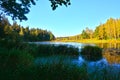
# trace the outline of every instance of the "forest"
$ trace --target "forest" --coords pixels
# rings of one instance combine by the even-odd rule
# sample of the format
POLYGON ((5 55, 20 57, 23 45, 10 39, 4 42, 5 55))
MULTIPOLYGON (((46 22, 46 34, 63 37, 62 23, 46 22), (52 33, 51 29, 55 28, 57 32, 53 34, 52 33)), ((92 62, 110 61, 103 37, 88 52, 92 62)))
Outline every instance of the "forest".
POLYGON ((82 33, 74 36, 62 37, 58 37, 57 40, 76 40, 87 39, 91 39, 104 40, 108 40, 112 39, 119 40, 120 38, 120 19, 116 19, 112 18, 109 19, 104 23, 97 26, 96 26, 95 30, 89 29, 87 26, 86 29, 81 32, 82 33))
POLYGON ((55 37, 51 31, 44 30, 37 28, 38 29, 33 28, 29 29, 29 27, 24 27, 18 24, 16 23, 18 22, 15 22, 11 25, 8 19, 4 16, 1 17, 0 26, 0 40, 12 40, 17 42, 20 41, 25 41, 23 42, 28 41, 48 41, 56 39, 55 38, 55 37))

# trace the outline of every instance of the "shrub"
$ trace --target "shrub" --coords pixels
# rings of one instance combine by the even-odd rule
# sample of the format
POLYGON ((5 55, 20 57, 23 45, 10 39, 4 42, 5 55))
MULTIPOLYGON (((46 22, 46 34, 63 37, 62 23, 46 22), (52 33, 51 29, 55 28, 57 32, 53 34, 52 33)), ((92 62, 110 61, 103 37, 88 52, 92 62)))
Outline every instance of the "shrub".
POLYGON ((92 46, 86 45, 88 46, 85 46, 82 48, 80 53, 82 57, 86 60, 91 61, 96 61, 101 59, 102 57, 102 49, 96 46, 92 46))

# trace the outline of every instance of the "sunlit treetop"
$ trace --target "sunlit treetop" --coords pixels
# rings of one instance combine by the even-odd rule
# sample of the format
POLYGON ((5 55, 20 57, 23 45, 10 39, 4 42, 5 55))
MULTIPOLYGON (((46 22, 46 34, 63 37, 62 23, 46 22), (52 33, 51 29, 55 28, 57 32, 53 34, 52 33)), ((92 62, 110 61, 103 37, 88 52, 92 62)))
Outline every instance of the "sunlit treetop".
MULTIPOLYGON (((22 21, 23 20, 27 20, 26 13, 27 15, 30 11, 30 9, 31 5, 35 5, 37 0, 0 0, 0 16, 3 14, 5 14, 12 17, 13 20, 18 20, 22 21)), ((66 6, 70 5, 70 0, 48 0, 51 2, 51 6, 54 11, 59 5, 61 6, 64 5, 66 6)))

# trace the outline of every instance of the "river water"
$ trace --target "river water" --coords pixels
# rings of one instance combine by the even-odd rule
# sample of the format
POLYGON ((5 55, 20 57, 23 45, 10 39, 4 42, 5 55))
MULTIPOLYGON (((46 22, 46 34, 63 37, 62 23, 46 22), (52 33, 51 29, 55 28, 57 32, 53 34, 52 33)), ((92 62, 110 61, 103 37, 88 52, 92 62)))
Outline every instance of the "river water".
MULTIPOLYGON (((109 56, 110 57, 103 56, 103 58, 101 60, 97 61, 86 61, 80 56, 77 57, 79 58, 71 59, 71 63, 75 64, 79 66, 80 66, 84 63, 87 63, 87 66, 88 70, 93 71, 94 70, 93 66, 94 68, 96 66, 101 68, 101 69, 106 67, 107 66, 112 67, 112 70, 115 71, 119 71, 120 73, 120 63, 118 63, 120 59, 120 56, 120 55, 116 57, 114 57, 114 59, 109 56), (117 58, 118 58, 119 58, 118 60, 117 58), (92 68, 93 70, 91 70, 92 68)), ((102 44, 86 44, 74 42, 33 42, 36 44, 41 44, 45 45, 43 44, 48 45, 62 45, 71 46, 71 45, 75 47, 77 47, 79 48, 80 51, 82 47, 86 45, 96 46, 96 45, 102 48, 115 48, 120 49, 120 44, 110 44, 106 43, 102 44)), ((35 63, 36 62, 38 64, 40 63, 38 62, 43 62, 44 63, 50 61, 52 61, 53 57, 48 57, 50 58, 46 57, 48 58, 40 58, 36 59, 35 63)), ((64 60, 67 61, 67 60, 68 59, 64 60)), ((58 58, 53 58, 56 59, 58 58)))

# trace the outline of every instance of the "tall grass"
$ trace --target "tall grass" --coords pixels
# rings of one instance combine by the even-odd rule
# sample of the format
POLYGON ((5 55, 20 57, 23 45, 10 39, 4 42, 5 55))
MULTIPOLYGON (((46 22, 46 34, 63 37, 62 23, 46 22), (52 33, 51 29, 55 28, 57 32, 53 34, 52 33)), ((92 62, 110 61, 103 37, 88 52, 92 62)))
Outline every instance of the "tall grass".
POLYGON ((86 60, 91 61, 96 61, 101 59, 102 57, 102 49, 96 46, 92 46, 88 45, 86 46, 85 46, 82 48, 80 53, 82 57, 86 60))
POLYGON ((23 69, 33 65, 34 57, 25 51, 23 51, 16 49, 9 49, 11 50, 1 47, 0 48, 0 80, 18 80, 14 78, 17 78, 19 72, 23 69))
POLYGON ((30 68, 27 69, 21 73, 20 78, 22 77, 22 80, 88 80, 87 74, 85 68, 81 68, 74 65, 66 65, 61 62, 58 63, 48 64, 46 64, 42 65, 42 64, 38 66, 34 66, 30 68))
POLYGON ((38 45, 38 46, 37 50, 38 48, 38 53, 34 55, 37 55, 35 56, 48 55, 46 56, 55 55, 65 55, 74 56, 78 56, 79 54, 79 49, 72 46, 69 46, 69 47, 65 45, 61 45, 57 46, 53 45, 38 45))

